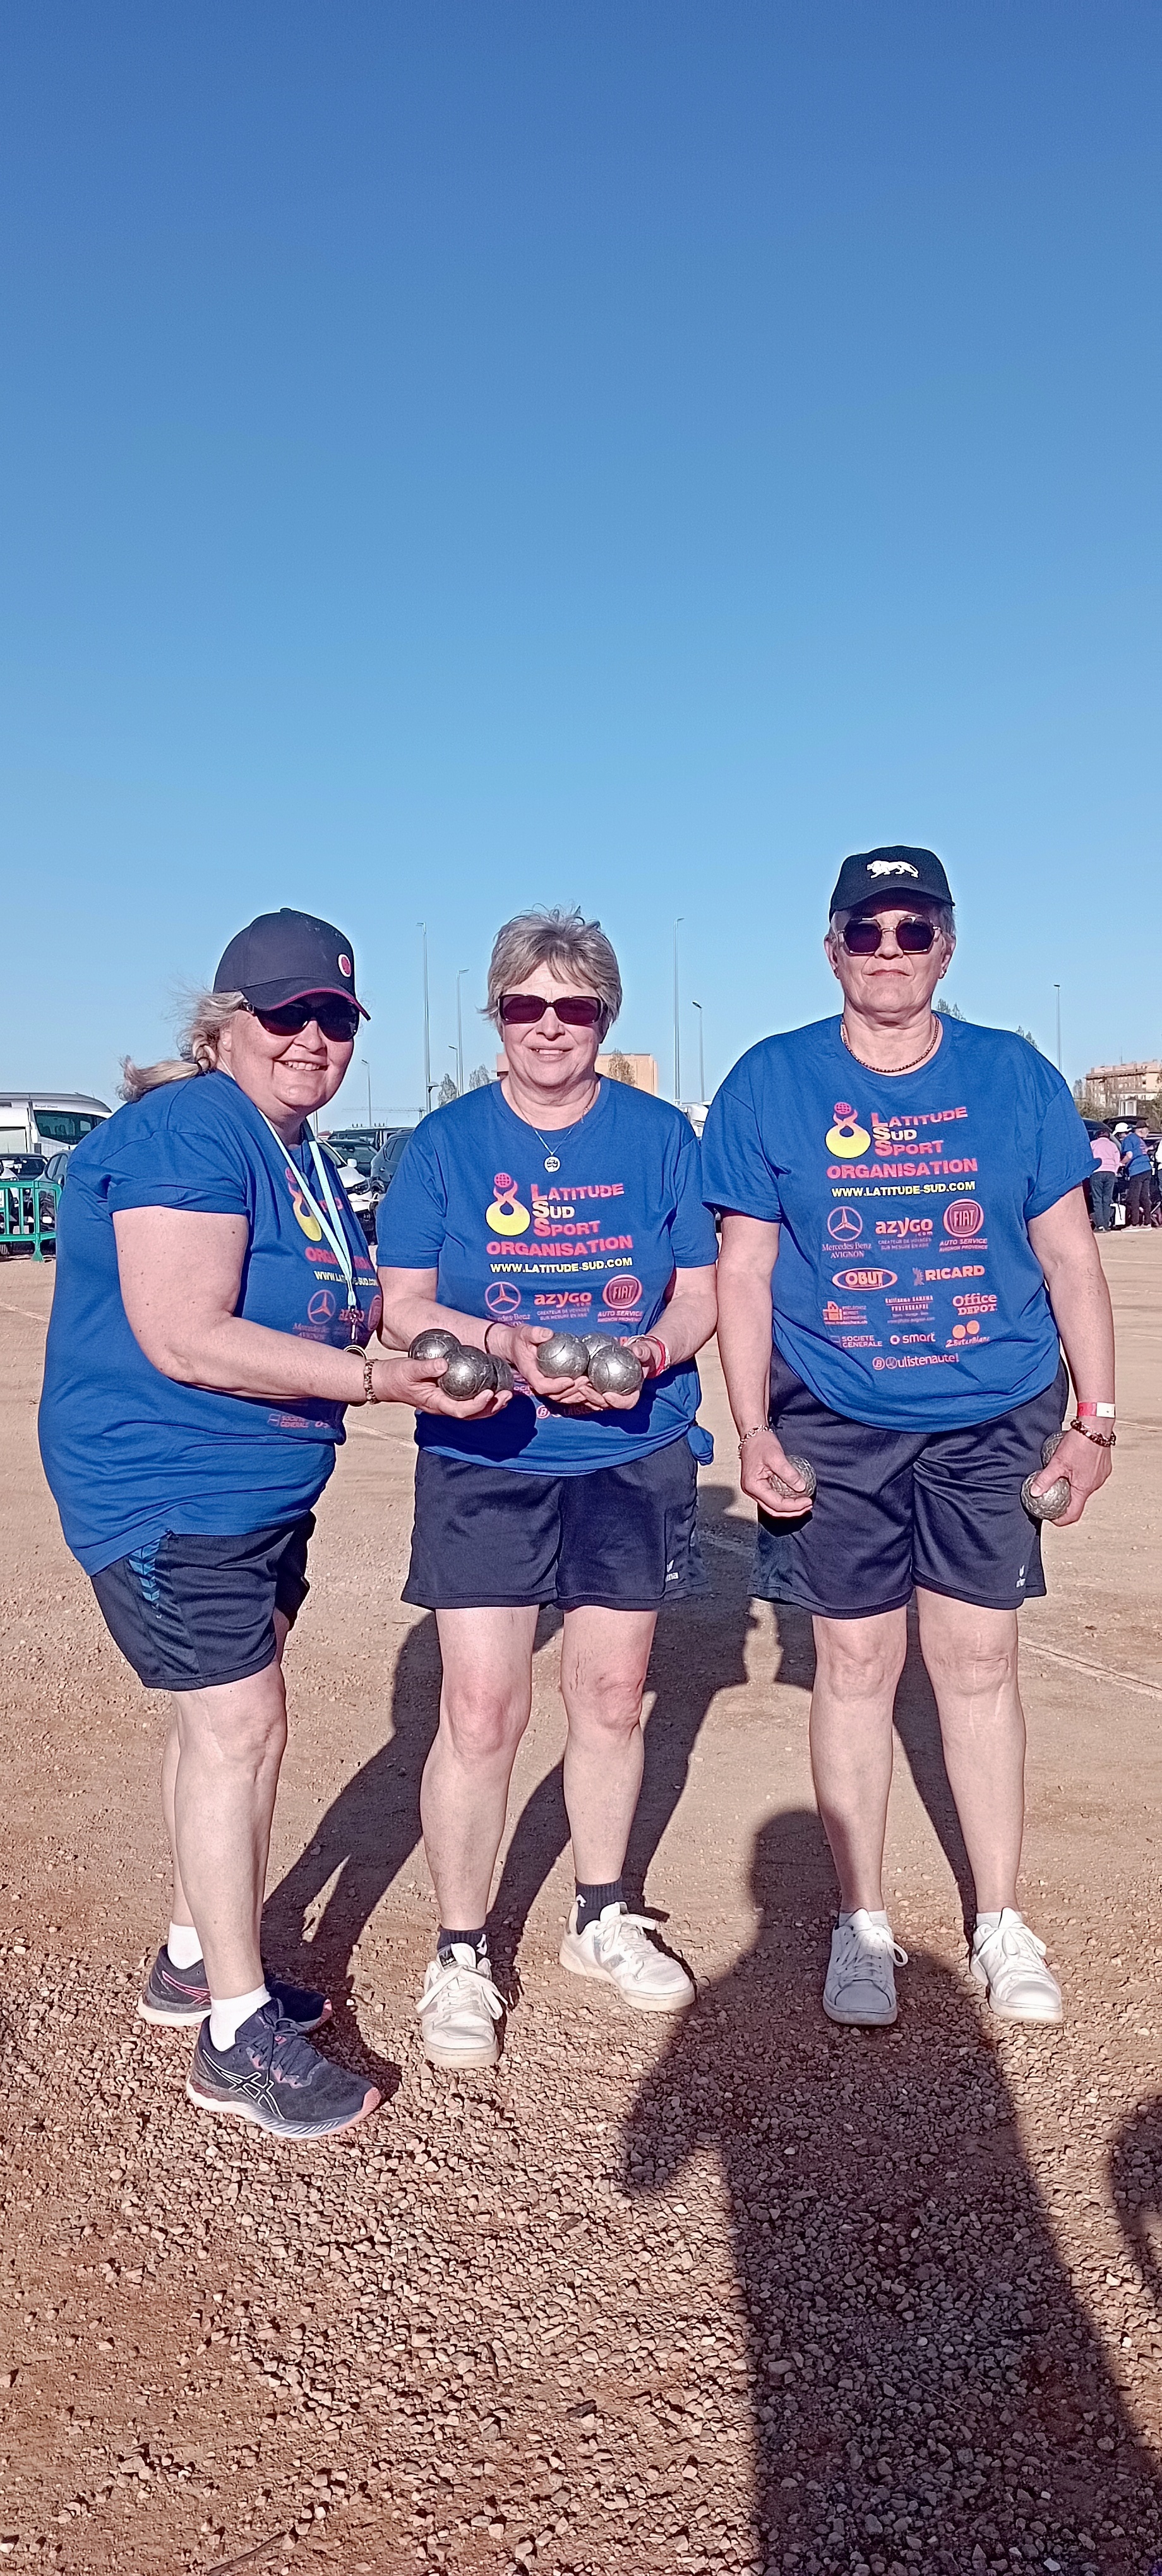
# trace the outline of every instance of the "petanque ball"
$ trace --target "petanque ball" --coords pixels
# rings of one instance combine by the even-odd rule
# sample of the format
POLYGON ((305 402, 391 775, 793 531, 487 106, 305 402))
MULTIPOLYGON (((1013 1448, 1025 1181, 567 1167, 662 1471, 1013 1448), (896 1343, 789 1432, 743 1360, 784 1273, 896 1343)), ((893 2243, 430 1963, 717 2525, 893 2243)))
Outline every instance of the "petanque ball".
MULTIPOLYGON (((785 1452, 788 1463, 799 1474, 805 1487, 808 1500, 814 1499, 817 1489, 817 1479, 814 1469, 807 1460, 793 1453, 785 1452)), ((784 1480, 772 1475, 772 1480, 782 1494, 791 1495, 793 1490, 784 1480)))
MULTIPOLYGON (((1021 1490, 1021 1502, 1027 1514, 1036 1522, 1056 1520, 1067 1509, 1071 1496, 1071 1486, 1068 1478, 1062 1476, 1042 1492, 1034 1494, 1032 1490, 1033 1475, 1024 1480, 1021 1490)), ((1064 1434, 1060 1431, 1045 1440, 1041 1455, 1041 1467, 1048 1466, 1064 1434)))
POLYGON ((542 1375, 553 1378, 583 1377, 587 1372, 589 1356, 585 1343, 572 1334, 556 1333, 536 1349, 536 1365, 542 1375))
POLYGON ((439 1382, 442 1391, 457 1401, 468 1401, 494 1386, 493 1361, 476 1347, 458 1347, 451 1353, 439 1382))
POLYGON ((627 1394, 636 1391, 643 1383, 644 1371, 636 1353, 617 1341, 606 1338, 604 1346, 590 1357, 588 1368, 589 1381, 599 1393, 627 1394))
POLYGON ((608 1347, 613 1337, 609 1334, 597 1331, 591 1331, 580 1337, 591 1359, 595 1352, 608 1347))
POLYGON ((409 1346, 409 1357, 422 1361, 431 1361, 449 1358, 461 1348, 458 1338, 444 1328, 433 1328, 421 1332, 409 1346))
POLYGON ((495 1386, 498 1392, 512 1392, 515 1384, 514 1374, 510 1364, 499 1356, 489 1355, 495 1386))

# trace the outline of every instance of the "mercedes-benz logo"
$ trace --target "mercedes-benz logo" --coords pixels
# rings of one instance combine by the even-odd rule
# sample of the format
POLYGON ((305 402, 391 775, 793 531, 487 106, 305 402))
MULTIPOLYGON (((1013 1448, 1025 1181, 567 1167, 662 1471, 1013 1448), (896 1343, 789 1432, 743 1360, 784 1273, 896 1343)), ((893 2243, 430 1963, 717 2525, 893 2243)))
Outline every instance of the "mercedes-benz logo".
POLYGON ((858 1213, 848 1208, 839 1208, 828 1217, 828 1232, 833 1239, 839 1241, 856 1241, 863 1233, 863 1219, 858 1213))

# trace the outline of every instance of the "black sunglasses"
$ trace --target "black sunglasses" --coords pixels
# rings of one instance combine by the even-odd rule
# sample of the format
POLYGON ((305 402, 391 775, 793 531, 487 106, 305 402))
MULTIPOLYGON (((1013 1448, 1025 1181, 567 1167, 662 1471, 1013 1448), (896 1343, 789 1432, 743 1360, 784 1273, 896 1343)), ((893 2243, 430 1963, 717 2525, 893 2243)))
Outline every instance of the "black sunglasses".
POLYGON ((285 1036, 297 1034, 313 1021, 326 1039, 332 1042, 353 1041, 359 1027, 360 1015, 356 1005, 339 996, 313 995, 269 1009, 259 1009, 250 1004, 245 1005, 270 1035, 285 1036))
POLYGON ((594 1028, 605 1017, 605 1005, 595 996, 563 996, 552 1002, 533 994, 514 993, 501 995, 500 1017, 503 1024, 530 1024, 540 1020, 550 1008, 564 1025, 594 1028))
MULTIPOLYGON (((874 955, 880 948, 884 925, 875 919, 864 916, 849 919, 841 934, 842 943, 850 954, 864 957, 874 955)), ((925 954, 929 952, 938 934, 937 926, 926 918, 910 917, 895 924, 895 937, 900 950, 908 954, 925 954)))

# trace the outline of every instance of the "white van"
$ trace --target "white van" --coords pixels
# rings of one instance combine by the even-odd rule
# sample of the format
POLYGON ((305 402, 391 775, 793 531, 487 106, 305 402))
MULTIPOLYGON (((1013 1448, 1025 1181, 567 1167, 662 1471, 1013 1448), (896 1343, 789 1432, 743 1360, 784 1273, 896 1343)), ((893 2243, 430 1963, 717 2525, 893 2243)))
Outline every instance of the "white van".
POLYGON ((112 1113, 107 1104, 93 1096, 0 1088, 0 1159, 38 1154, 48 1157, 71 1149, 112 1113))

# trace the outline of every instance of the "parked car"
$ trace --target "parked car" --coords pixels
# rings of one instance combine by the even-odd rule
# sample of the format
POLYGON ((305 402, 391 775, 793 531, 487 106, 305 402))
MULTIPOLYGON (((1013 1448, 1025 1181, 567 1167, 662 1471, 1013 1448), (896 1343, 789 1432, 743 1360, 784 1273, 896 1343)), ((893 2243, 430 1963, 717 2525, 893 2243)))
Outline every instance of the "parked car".
POLYGON ((107 1104, 94 1096, 0 1087, 0 1158, 27 1155, 52 1156, 56 1150, 69 1151, 112 1113, 107 1104))

